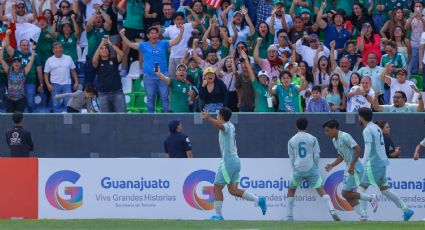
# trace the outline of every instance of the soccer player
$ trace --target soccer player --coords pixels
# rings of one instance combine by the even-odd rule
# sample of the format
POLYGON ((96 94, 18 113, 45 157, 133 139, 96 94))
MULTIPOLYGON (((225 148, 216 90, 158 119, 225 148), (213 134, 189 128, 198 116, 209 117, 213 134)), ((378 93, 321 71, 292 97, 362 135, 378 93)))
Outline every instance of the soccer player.
POLYGON ((287 221, 293 221, 293 216, 294 198, 297 187, 305 180, 308 182, 310 188, 314 188, 319 194, 321 196, 328 207, 333 219, 336 221, 341 221, 337 214, 330 199, 329 195, 327 195, 323 188, 322 179, 318 170, 318 165, 320 157, 320 147, 317 138, 306 132, 308 121, 306 118, 299 118, 296 122, 296 126, 299 132, 288 141, 288 152, 291 162, 292 167, 291 178, 291 182, 288 190, 287 199, 287 221))
POLYGON ((326 135, 333 140, 333 143, 338 155, 337 159, 332 164, 327 164, 325 168, 327 172, 331 171, 337 165, 344 161, 346 164, 346 169, 344 175, 342 194, 343 196, 353 208, 356 213, 360 216, 361 221, 367 221, 366 211, 359 204, 358 200, 369 201, 372 207, 374 212, 376 212, 378 205, 376 195, 369 195, 365 193, 358 193, 356 190, 360 182, 358 176, 363 174, 363 166, 358 160, 360 156, 362 149, 355 141, 351 135, 345 132, 339 130, 339 125, 338 121, 331 119, 322 125, 326 135))
MULTIPOLYGON (((358 112, 360 124, 364 127, 363 135, 365 146, 363 162, 366 167, 366 169, 363 174, 359 190, 363 194, 370 185, 376 185, 380 188, 381 193, 403 210, 404 214, 403 217, 404 221, 408 221, 413 216, 414 212, 392 191, 388 188, 386 172, 386 168, 389 163, 386 153, 385 148, 384 140, 381 129, 372 121, 373 115, 372 110, 368 108, 360 108, 358 112)), ((366 201, 361 201, 364 209, 366 209, 367 205, 366 201)))
POLYGON ((231 195, 244 198, 245 200, 256 202, 265 216, 267 208, 265 197, 259 197, 245 190, 238 188, 240 167, 241 169, 240 160, 237 151, 235 132, 235 127, 230 121, 233 112, 228 108, 224 107, 219 110, 217 117, 217 119, 213 119, 206 111, 202 112, 202 118, 206 120, 219 130, 219 141, 222 158, 219 168, 214 181, 214 195, 215 197, 214 206, 216 213, 210 220, 224 220, 222 213, 223 197, 222 189, 227 185, 228 190, 231 195))

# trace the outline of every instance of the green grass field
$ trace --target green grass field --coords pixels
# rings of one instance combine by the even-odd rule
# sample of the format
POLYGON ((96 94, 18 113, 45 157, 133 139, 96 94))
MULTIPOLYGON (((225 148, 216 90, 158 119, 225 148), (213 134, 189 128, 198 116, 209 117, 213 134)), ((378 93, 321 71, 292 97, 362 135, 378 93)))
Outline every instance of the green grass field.
POLYGON ((385 230, 416 229, 425 229, 425 222, 337 222, 295 222, 291 223, 280 221, 223 221, 219 222, 207 221, 167 220, 129 220, 107 219, 97 219, 95 220, 6 220, 0 221, 0 229, 27 229, 31 230, 42 229, 56 229, 60 230, 65 229, 128 229, 149 229, 156 230, 169 229, 173 230, 204 229, 238 229, 242 230, 267 229, 318 229, 349 229, 368 230, 381 229, 385 230))

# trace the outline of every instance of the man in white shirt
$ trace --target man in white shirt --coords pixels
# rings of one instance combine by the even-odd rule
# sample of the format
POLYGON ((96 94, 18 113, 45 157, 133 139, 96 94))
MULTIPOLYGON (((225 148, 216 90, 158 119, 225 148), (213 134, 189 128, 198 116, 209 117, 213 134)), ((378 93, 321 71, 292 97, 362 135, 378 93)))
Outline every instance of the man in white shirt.
POLYGON ((187 23, 184 23, 184 13, 180 12, 176 12, 173 16, 174 25, 168 27, 163 34, 163 37, 173 39, 177 37, 180 33, 179 27, 184 26, 184 31, 182 39, 177 45, 171 47, 171 51, 169 59, 169 73, 171 78, 175 77, 177 67, 181 62, 188 47, 187 48, 188 41, 192 35, 193 30, 199 25, 199 20, 198 15, 194 13, 190 7, 184 7, 191 11, 195 21, 187 23))
POLYGON ((380 94, 378 99, 380 104, 385 104, 385 102, 383 92, 385 91, 384 86, 384 82, 381 78, 381 75, 384 70, 384 67, 379 66, 378 63, 378 57, 375 53, 371 52, 367 57, 367 66, 361 68, 358 72, 361 76, 362 78, 364 77, 368 77, 371 79, 372 87, 375 92, 379 92, 379 94, 380 94))
POLYGON ((381 75, 382 80, 387 84, 390 86, 390 96, 391 94, 390 104, 394 103, 393 98, 393 97, 396 91, 402 91, 406 94, 406 98, 408 103, 412 103, 412 101, 414 94, 418 90, 416 86, 412 81, 406 80, 407 76, 407 70, 403 69, 399 69, 397 72, 397 79, 392 78, 391 75, 391 67, 390 63, 387 63, 385 70, 381 75))
POLYGON ((372 88, 372 85, 370 77, 365 77, 361 79, 361 84, 357 86, 352 87, 349 92, 347 96, 349 99, 349 106, 347 106, 347 112, 358 112, 359 109, 364 107, 369 108, 371 108, 371 104, 370 102, 371 100, 372 102, 375 97, 375 92, 372 88))
MULTIPOLYGON (((296 42, 296 52, 301 56, 304 61, 306 61, 309 66, 309 67, 313 67, 314 63, 314 59, 316 51, 318 48, 320 44, 320 42, 317 35, 316 34, 313 34, 309 35, 305 35, 296 42), (306 46, 302 44, 306 39, 310 44, 310 46, 306 46)), ((323 51, 319 52, 318 59, 323 56, 329 57, 330 53, 330 50, 325 46, 323 46, 323 51)))
POLYGON ((275 15, 272 15, 271 17, 267 18, 266 22, 270 27, 272 23, 272 18, 273 16, 274 21, 273 26, 274 24, 275 37, 274 42, 275 44, 279 42, 277 36, 277 32, 281 29, 285 29, 288 33, 291 28, 292 28, 293 24, 293 23, 292 19, 290 15, 285 13, 285 5, 284 1, 274 1, 273 5, 274 5, 276 11, 275 15))
POLYGON ((77 74, 74 63, 71 57, 63 54, 63 48, 61 42, 55 42, 52 46, 54 55, 46 60, 44 71, 44 80, 47 88, 51 93, 53 104, 53 112, 60 112, 65 111, 65 106, 68 104, 69 98, 65 98, 63 106, 61 106, 62 102, 62 99, 54 99, 55 95, 59 94, 70 93, 72 92, 71 85, 71 74, 74 81, 73 88, 74 92, 78 87, 78 79, 77 74))

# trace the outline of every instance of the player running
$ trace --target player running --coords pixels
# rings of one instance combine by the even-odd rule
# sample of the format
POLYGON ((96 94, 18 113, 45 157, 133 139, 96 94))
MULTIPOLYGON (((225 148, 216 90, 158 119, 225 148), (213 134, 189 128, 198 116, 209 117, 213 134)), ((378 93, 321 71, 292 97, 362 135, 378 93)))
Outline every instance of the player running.
POLYGON ((227 185, 228 190, 231 195, 244 198, 245 200, 256 202, 265 216, 267 208, 265 197, 259 197, 245 190, 238 188, 239 178, 239 174, 241 167, 240 160, 237 152, 235 132, 235 126, 229 121, 232 115, 232 111, 228 108, 223 108, 218 111, 217 119, 213 119, 208 113, 204 111, 201 116, 215 127, 219 129, 219 141, 222 158, 219 168, 214 181, 214 195, 215 197, 214 206, 216 214, 209 219, 214 220, 224 220, 222 213, 223 197, 222 189, 227 185))
POLYGON ((415 151, 413 156, 414 160, 418 160, 419 158, 420 152, 421 152, 424 147, 425 149, 425 138, 416 146, 415 151))
POLYGON ((331 171, 337 165, 344 161, 346 164, 346 168, 343 181, 342 195, 348 202, 359 216, 361 221, 366 221, 367 219, 366 211, 359 204, 358 200, 369 201, 372 207, 374 212, 376 212, 378 205, 376 195, 369 195, 365 193, 358 193, 356 190, 360 182, 359 175, 363 175, 363 166, 358 160, 360 156, 362 149, 355 141, 351 135, 345 132, 339 130, 339 122, 333 119, 326 122, 322 126, 326 135, 333 140, 333 143, 338 155, 337 159, 332 164, 327 164, 325 168, 327 172, 331 171))
POLYGON ((318 165, 320 157, 320 147, 317 138, 306 132, 308 121, 306 118, 299 118, 296 122, 296 126, 299 132, 288 141, 288 152, 291 162, 292 167, 291 178, 291 182, 288 190, 287 199, 287 221, 293 221, 294 196, 297 188, 305 179, 308 183, 310 188, 314 188, 319 194, 321 196, 328 207, 333 219, 336 221, 340 221, 340 220, 331 202, 329 195, 327 195, 323 188, 322 179, 318 170, 318 165))
MULTIPOLYGON (((358 110, 360 124, 364 127, 363 134, 365 145, 364 156, 363 161, 365 168, 361 181, 359 192, 364 193, 370 185, 375 185, 379 187, 381 193, 403 210, 404 214, 403 217, 404 221, 408 221, 413 216, 414 212, 393 192, 388 188, 386 172, 386 167, 390 164, 386 154, 384 140, 381 129, 372 121, 373 115, 372 110, 368 108, 362 108, 358 110)), ((366 209, 367 205, 366 201, 361 201, 363 208, 366 209)))

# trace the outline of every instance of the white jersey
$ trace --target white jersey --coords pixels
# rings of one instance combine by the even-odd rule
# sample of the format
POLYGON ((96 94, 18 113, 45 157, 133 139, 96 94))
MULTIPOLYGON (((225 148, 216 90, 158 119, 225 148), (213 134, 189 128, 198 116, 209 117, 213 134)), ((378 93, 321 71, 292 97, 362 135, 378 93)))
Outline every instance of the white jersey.
POLYGON ((224 124, 224 131, 220 130, 219 133, 219 143, 222 156, 222 159, 225 161, 233 159, 238 157, 237 151, 236 140, 235 126, 229 121, 224 124))
POLYGON ((424 147, 425 147, 425 137, 420 143, 421 146, 424 147))
POLYGON ((288 153, 292 164, 293 170, 301 172, 306 172, 310 170, 314 167, 317 167, 320 156, 320 149, 319 144, 316 137, 312 136, 312 135, 305 132, 299 131, 296 135, 291 138, 288 143, 288 153))
POLYGON ((389 163, 388 158, 386 154, 384 139, 382 132, 379 126, 372 122, 369 122, 365 129, 363 131, 363 136, 365 144, 366 144, 370 143, 371 147, 370 151, 369 152, 365 152, 365 163, 367 162, 371 164, 372 167, 383 167, 388 165, 389 163))

